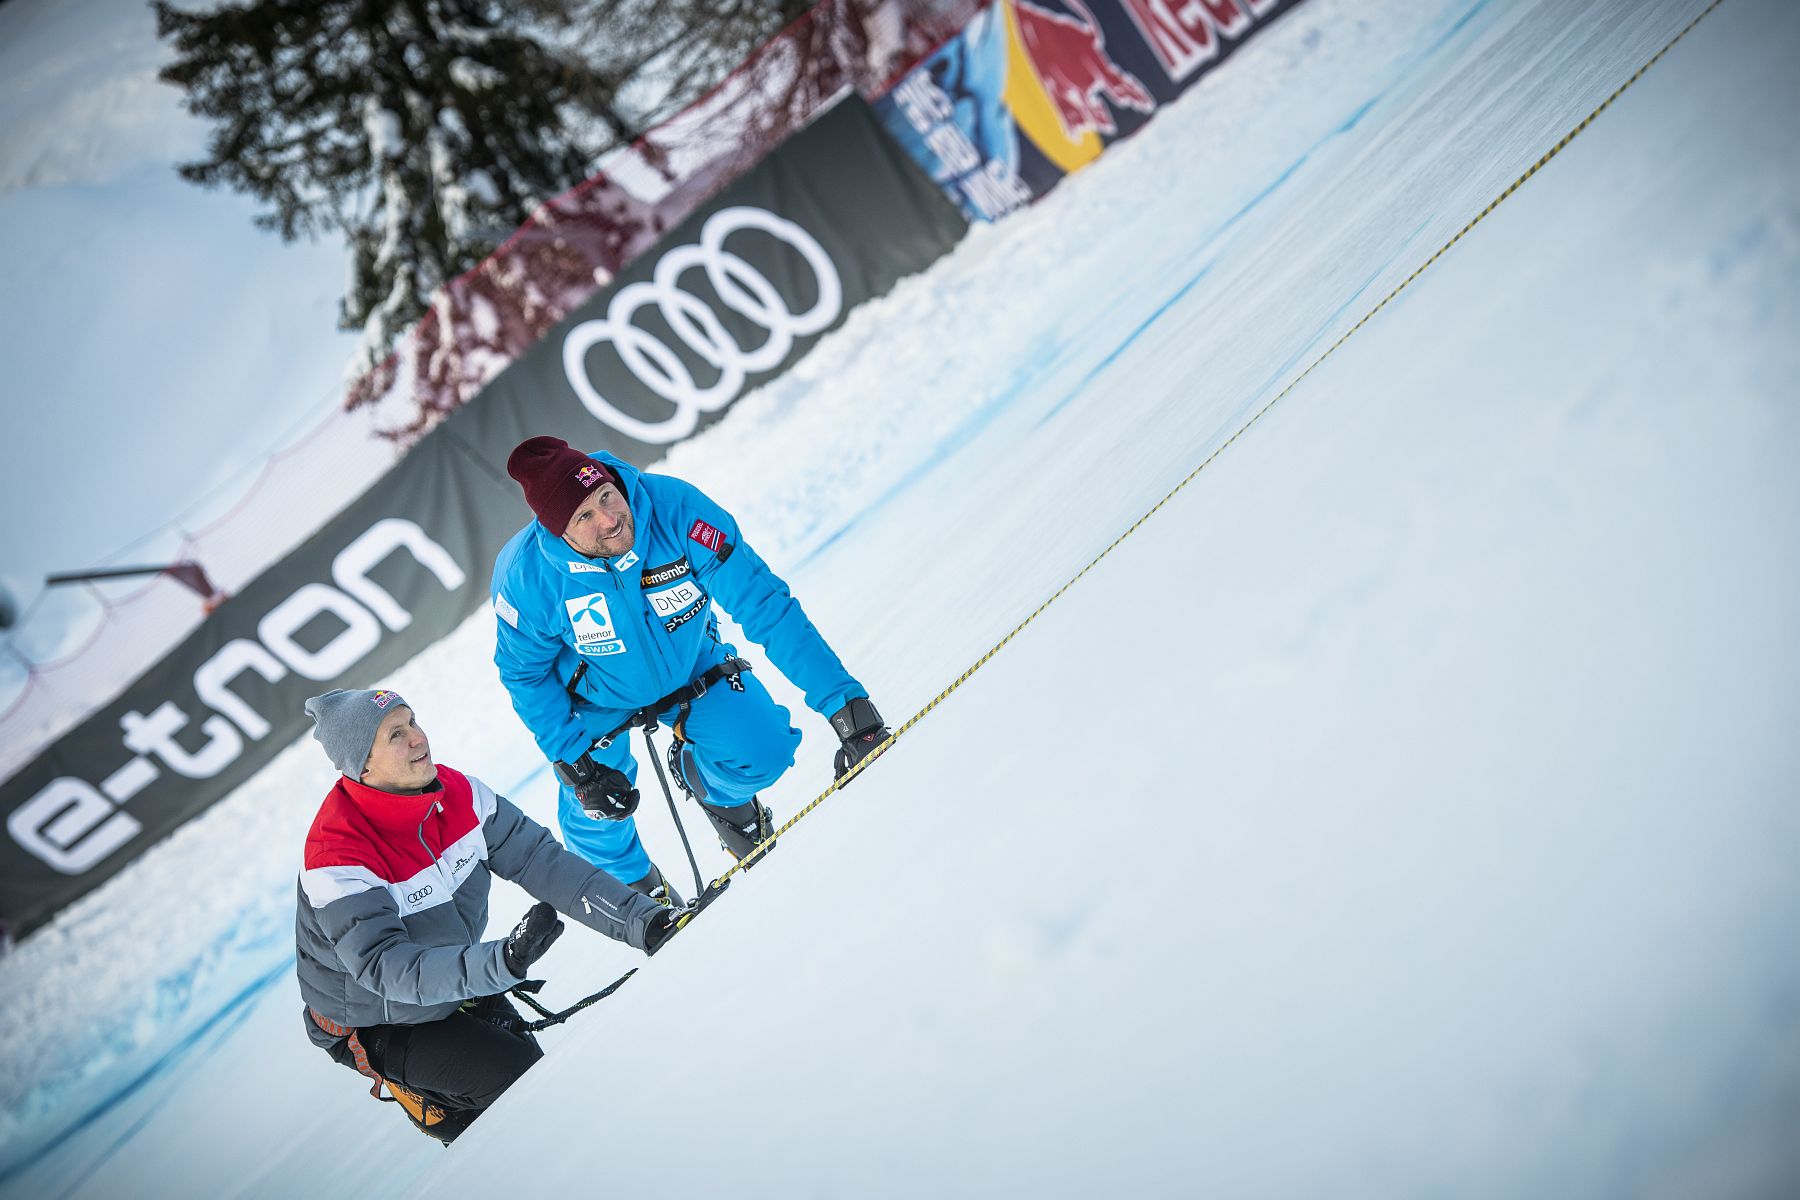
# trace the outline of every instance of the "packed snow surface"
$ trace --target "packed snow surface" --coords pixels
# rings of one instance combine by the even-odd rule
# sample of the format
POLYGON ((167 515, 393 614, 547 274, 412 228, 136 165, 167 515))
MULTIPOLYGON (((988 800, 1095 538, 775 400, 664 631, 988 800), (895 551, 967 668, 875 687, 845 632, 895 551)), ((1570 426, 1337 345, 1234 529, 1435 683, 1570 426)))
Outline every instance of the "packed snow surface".
MULTIPOLYGON (((448 1152, 425 1140, 305 1041, 291 969, 292 880, 304 828, 332 775, 309 741, 0 962, 0 1191, 13 1196, 485 1194, 1479 1196, 1776 1196, 1800 1182, 1799 872, 1800 564, 1800 125, 1800 10, 1778 0, 1727 0, 1592 126, 1328 358, 840 795, 832 796, 617 995, 545 1038, 549 1056, 448 1152)), ((922 708, 1205 460, 1704 8, 1697 0, 1442 0, 1390 6, 1311 0, 1132 140, 1024 215, 974 232, 949 259, 863 310, 806 361, 665 462, 730 507, 895 724, 922 708)), ((552 786, 489 665, 492 617, 482 614, 384 683, 411 698, 441 760, 481 776, 547 820, 552 786)), ((642 959, 575 928, 540 966, 564 1004, 642 959)), ((807 736, 796 771, 767 798, 785 818, 829 778, 829 730, 765 667, 807 736)), ((685 865, 665 816, 644 817, 646 843, 674 879, 685 865)), ((490 933, 502 933, 528 901, 500 886, 490 933)))

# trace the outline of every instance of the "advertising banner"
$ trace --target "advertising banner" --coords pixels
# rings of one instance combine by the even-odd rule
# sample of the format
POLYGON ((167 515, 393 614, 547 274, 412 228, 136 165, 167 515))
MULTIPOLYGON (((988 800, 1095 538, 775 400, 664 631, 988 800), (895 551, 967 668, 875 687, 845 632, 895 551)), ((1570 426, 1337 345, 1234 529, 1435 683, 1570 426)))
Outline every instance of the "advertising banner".
POLYGON ((443 422, 503 465, 506 451, 525 437, 547 432, 589 449, 602 446, 640 465, 661 456, 668 445, 717 420, 737 397, 786 369, 857 306, 943 255, 966 232, 966 222, 887 138, 865 102, 853 96, 841 102, 731 188, 677 225, 652 249, 569 314, 490 383, 480 399, 443 422))
POLYGON ((486 598, 485 547, 516 530, 524 503, 448 439, 425 439, 406 460, 278 565, 244 588, 110 704, 69 732, 0 787, 7 837, 0 840, 0 917, 14 937, 30 931, 66 904, 117 872, 154 842, 246 781, 309 725, 300 707, 305 698, 337 686, 360 686, 404 662, 486 598))
POLYGON ((245 781, 309 727, 302 701, 331 688, 368 686, 450 632, 486 599, 493 556, 531 516, 503 464, 514 444, 545 432, 646 465, 713 420, 744 392, 788 368, 855 307, 948 251, 967 228, 961 216, 884 135, 864 102, 852 97, 836 105, 674 229, 504 371, 478 397, 427 433, 397 466, 286 558, 247 585, 124 692, 0 785, 7 837, 0 839, 0 919, 14 936, 25 935, 245 781))
POLYGON ((1098 158, 1106 146, 1139 130, 1160 106, 1173 100, 1299 0, 996 0, 957 35, 902 78, 876 106, 885 129, 972 219, 993 220, 1047 192, 1063 178, 1098 158))

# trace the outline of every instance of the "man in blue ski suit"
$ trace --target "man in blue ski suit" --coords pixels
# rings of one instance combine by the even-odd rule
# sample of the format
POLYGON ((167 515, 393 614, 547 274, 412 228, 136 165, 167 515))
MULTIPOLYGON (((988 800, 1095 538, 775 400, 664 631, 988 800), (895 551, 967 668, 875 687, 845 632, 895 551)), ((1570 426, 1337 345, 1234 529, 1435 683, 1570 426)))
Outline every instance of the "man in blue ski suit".
POLYGON ((624 726, 645 711, 675 732, 670 758, 679 782, 698 799, 727 851, 742 861, 773 832, 772 816, 757 796, 792 766, 801 735, 733 648, 721 640, 713 602, 720 604, 830 723, 842 744, 835 760, 840 777, 890 736, 864 687, 848 672, 784 585, 743 540, 733 516, 685 481, 642 472, 608 453, 582 454, 558 438, 539 436, 516 446, 506 464, 537 518, 507 543, 496 560, 491 589, 497 632, 495 659, 512 704, 561 779, 558 819, 568 847, 633 888, 660 900, 680 903, 646 853, 634 827, 636 764, 624 726))

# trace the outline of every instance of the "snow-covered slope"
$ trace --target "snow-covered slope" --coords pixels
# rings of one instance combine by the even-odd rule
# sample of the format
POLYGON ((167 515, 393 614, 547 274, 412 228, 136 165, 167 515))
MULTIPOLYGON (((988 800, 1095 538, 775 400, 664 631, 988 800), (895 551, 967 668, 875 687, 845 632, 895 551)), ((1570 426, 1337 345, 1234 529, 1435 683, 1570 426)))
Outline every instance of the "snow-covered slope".
MULTIPOLYGON (((1793 961, 1798 592, 1800 180, 1792 73, 1800 16, 1777 0, 1728 0, 1636 88, 839 797, 833 797, 616 997, 546 1038, 551 1056, 448 1153, 436 1150, 303 1041, 284 943, 297 840, 329 772, 308 743, 0 964, 8 1151, 28 1151, 155 1062, 136 1088, 1 1185, 9 1195, 306 1195, 605 1190, 791 1194, 1763 1195, 1800 1176, 1783 1134, 1800 1114, 1800 966, 1793 961)), ((1125 148, 882 302, 668 463, 733 506, 892 719, 917 710, 1143 512, 1700 10, 1699 3, 1448 3, 1377 17, 1346 0, 1313 0, 1125 148)), ((485 663, 490 631, 480 617, 398 675, 443 757, 548 815, 549 783, 485 663)), ((634 956, 573 930, 542 964, 561 1002, 614 977, 634 956)), ((805 715, 802 762, 771 802, 790 814, 828 777, 824 723, 805 715)), ((672 872, 681 852, 654 816, 645 838, 672 872)), ((496 929, 527 902, 496 888, 496 929)))

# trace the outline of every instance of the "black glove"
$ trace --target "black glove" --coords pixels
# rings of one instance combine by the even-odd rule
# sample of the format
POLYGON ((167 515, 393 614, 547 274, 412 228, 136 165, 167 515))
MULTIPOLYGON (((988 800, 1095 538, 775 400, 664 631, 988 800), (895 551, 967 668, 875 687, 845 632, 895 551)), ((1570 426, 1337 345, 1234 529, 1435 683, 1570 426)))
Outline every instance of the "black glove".
POLYGON ((558 761, 552 763, 553 769, 561 781, 570 788, 588 817, 599 820, 622 820, 632 815, 638 806, 640 795, 623 773, 613 768, 595 763, 589 753, 585 753, 572 764, 558 761))
POLYGON ((507 938, 503 950, 504 965, 511 973, 522 978, 526 975, 532 963, 541 958, 563 931, 564 924, 550 903, 540 902, 532 907, 507 938))
POLYGON ((693 915, 693 909, 663 907, 651 919, 645 934, 645 953, 652 957, 672 936, 686 925, 693 915))
POLYGON ((835 776, 841 778, 891 736, 871 701, 865 697, 852 700, 829 719, 842 744, 835 757, 835 776))

